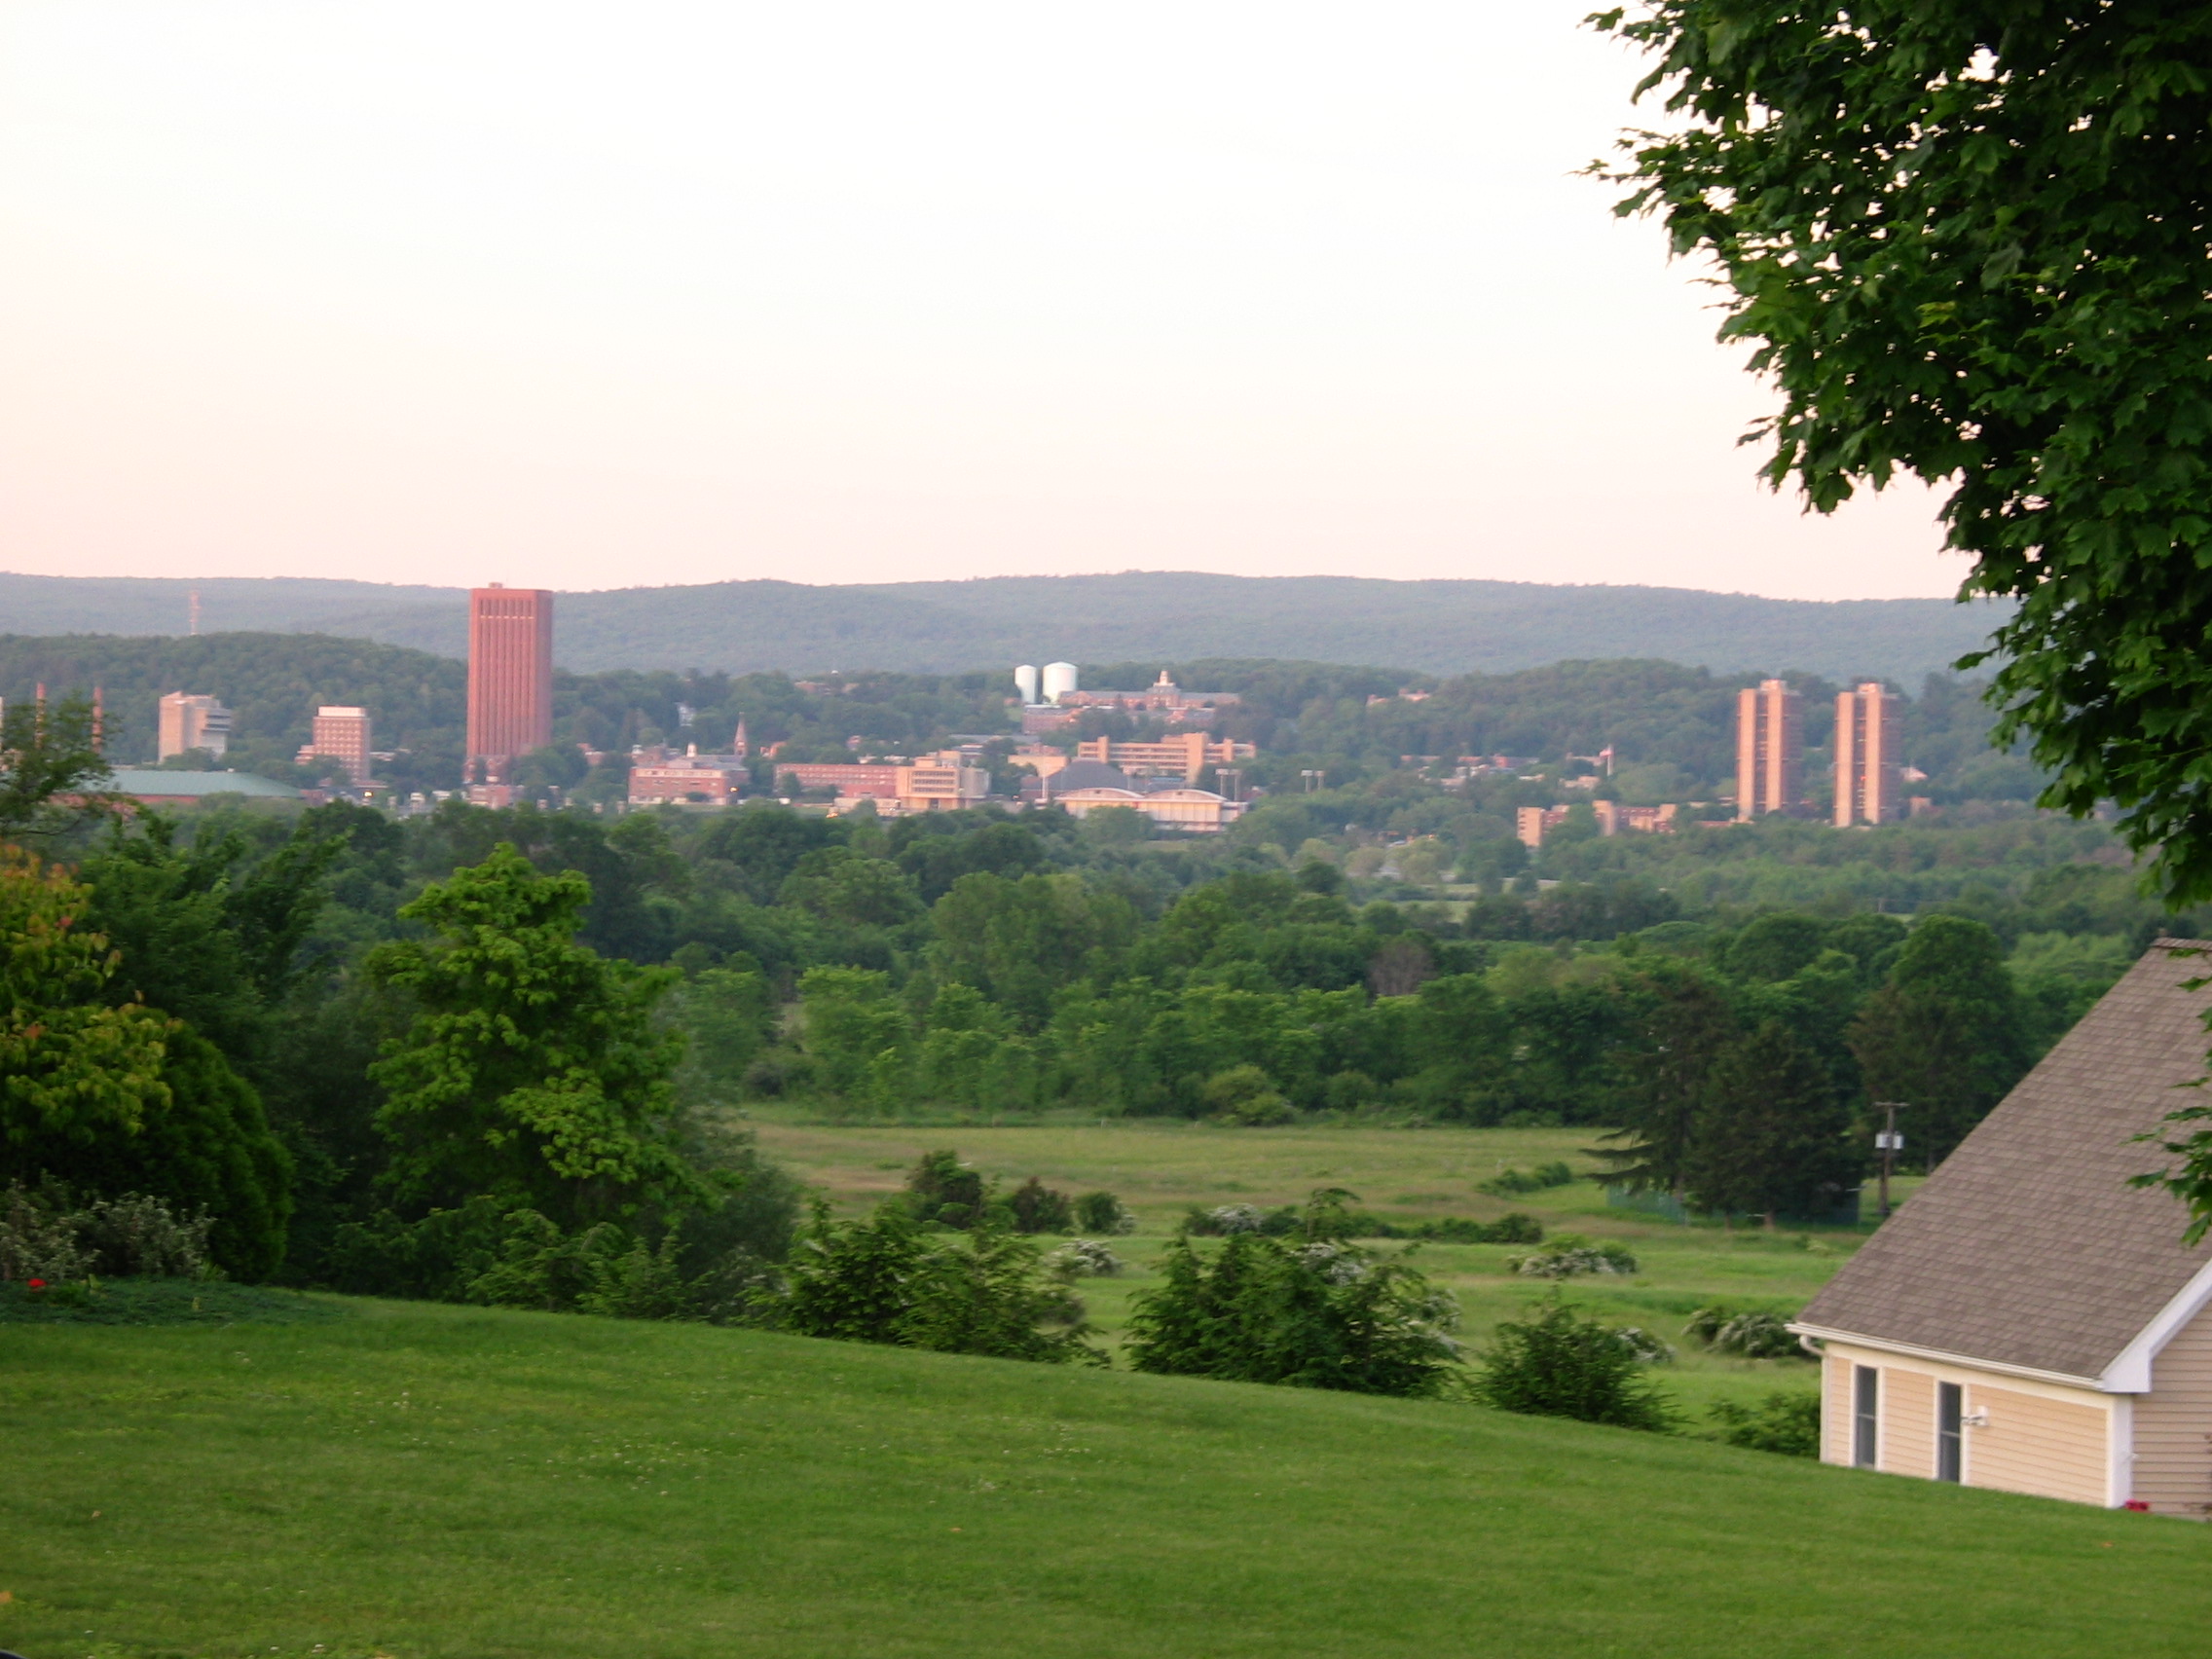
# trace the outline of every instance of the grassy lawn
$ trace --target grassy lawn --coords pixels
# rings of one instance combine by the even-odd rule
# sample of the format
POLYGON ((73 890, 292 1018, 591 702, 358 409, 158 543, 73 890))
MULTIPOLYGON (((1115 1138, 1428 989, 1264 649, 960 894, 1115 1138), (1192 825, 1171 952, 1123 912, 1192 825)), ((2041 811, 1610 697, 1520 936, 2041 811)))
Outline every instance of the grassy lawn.
MULTIPOLYGON (((1117 1245, 1132 1269, 1119 1279, 1084 1281, 1084 1295, 1111 1348, 1172 1229, 1190 1205, 1297 1203, 1318 1186, 1343 1186, 1360 1195, 1362 1206, 1398 1223, 1460 1214, 1489 1222, 1514 1209, 1536 1215, 1549 1231, 1622 1238, 1636 1252, 1641 1272, 1630 1278, 1582 1278, 1567 1293, 1612 1322, 1642 1325, 1677 1346, 1680 1357, 1660 1374, 1697 1419, 1717 1396, 1754 1399, 1777 1385, 1816 1386, 1812 1363, 1740 1360, 1711 1355, 1680 1339, 1687 1314, 1714 1300, 1794 1313, 1866 1235, 1844 1229, 1737 1230, 1677 1224, 1607 1206, 1602 1188, 1591 1182, 1502 1198, 1480 1194, 1474 1187, 1507 1168, 1528 1168, 1559 1159, 1586 1170, 1595 1130, 1399 1128, 1354 1124, 1305 1124, 1261 1130, 1155 1120, 1005 1125, 838 1124, 800 1119, 756 1118, 762 1146, 854 1215, 898 1190, 919 1152, 946 1145, 1009 1187, 1032 1174, 1072 1193, 1103 1188, 1118 1193, 1139 1217, 1139 1232, 1117 1245)), ((1479 1346, 1498 1320, 1519 1315, 1546 1287, 1509 1272, 1505 1261, 1527 1247, 1423 1243, 1415 1260, 1461 1302, 1465 1340, 1479 1346)))
POLYGON ((1460 1404, 1403 1402, 945 1357, 730 1330, 359 1302, 330 1322, 196 1327, 0 1326, 0 1644, 35 1659, 209 1659, 318 1652, 347 1659, 669 1659, 730 1655, 1114 1659, 1500 1656, 2046 1656, 2198 1654, 2212 1530, 1839 1469, 1698 1442, 1496 1415, 1460 1404))

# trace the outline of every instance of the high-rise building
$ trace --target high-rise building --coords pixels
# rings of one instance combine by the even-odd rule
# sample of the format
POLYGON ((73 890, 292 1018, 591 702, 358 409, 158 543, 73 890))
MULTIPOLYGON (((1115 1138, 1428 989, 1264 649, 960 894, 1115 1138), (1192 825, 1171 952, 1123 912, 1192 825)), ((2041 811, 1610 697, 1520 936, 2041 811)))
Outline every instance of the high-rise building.
POLYGON ((1798 803, 1801 792, 1802 735, 1800 695, 1782 680, 1768 680, 1739 692, 1737 743, 1737 819, 1741 821, 1789 809, 1798 803))
POLYGON ((497 584, 471 590, 466 744, 468 780, 502 784, 515 760, 552 742, 552 639, 554 595, 550 590, 515 589, 497 584))
POLYGON ((325 706, 318 708, 313 722, 313 740, 301 750, 299 759, 304 763, 315 756, 340 761, 352 784, 367 783, 371 774, 371 720, 366 709, 350 706, 325 706))
POLYGON ((160 699, 159 733, 159 758, 163 760, 197 749, 218 756, 226 753, 233 713, 212 696, 172 692, 160 699))
POLYGON ((1899 817, 1900 768, 1897 756, 1896 699, 1879 682, 1868 682, 1837 696, 1834 749, 1835 793, 1833 822, 1837 827, 1890 823, 1899 817))

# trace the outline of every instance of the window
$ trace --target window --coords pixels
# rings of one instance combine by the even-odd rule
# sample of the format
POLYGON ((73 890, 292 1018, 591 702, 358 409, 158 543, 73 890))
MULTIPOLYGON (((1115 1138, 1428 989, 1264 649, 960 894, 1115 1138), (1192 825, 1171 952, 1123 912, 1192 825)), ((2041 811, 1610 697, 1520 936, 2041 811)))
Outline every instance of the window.
POLYGON ((1937 1385, 1937 1421, 1936 1475, 1937 1480, 1958 1483, 1963 1479, 1963 1389, 1960 1384, 1944 1382, 1937 1385))
POLYGON ((1854 1373, 1853 1464, 1858 1467, 1875 1468, 1878 1461, 1878 1427, 1879 1373, 1875 1367, 1856 1366, 1854 1373))

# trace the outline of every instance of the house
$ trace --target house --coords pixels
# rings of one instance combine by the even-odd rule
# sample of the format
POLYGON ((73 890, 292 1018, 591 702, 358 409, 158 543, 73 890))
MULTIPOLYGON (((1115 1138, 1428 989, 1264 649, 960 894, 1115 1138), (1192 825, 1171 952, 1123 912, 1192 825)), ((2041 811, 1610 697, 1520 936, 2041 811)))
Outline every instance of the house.
POLYGON ((2205 1518, 2212 1510, 2212 1240, 2185 1247, 2188 1209, 2164 1190, 2131 1187, 2128 1179, 2164 1161, 2157 1146, 2138 1141, 2170 1112, 2203 1098, 2188 1087, 2206 1073, 2208 991, 2192 985, 2212 971, 2205 945, 2161 939, 1973 1131, 1806 1308, 1791 1328, 1822 1356, 1824 1461, 2097 1504, 2205 1518))

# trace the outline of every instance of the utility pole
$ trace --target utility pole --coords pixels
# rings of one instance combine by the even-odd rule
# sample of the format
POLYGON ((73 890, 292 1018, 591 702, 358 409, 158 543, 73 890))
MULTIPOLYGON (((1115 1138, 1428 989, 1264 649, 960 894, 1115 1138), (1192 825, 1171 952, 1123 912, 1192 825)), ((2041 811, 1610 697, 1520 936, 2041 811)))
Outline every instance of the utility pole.
POLYGON ((1881 1167, 1879 1181, 1879 1209, 1881 1218, 1886 1221, 1892 1214, 1890 1185, 1895 1157, 1903 1147, 1903 1137, 1896 1130, 1897 1113, 1907 1108, 1905 1102, 1874 1102, 1885 1114, 1885 1127, 1876 1134, 1876 1146, 1881 1155, 1881 1167))

